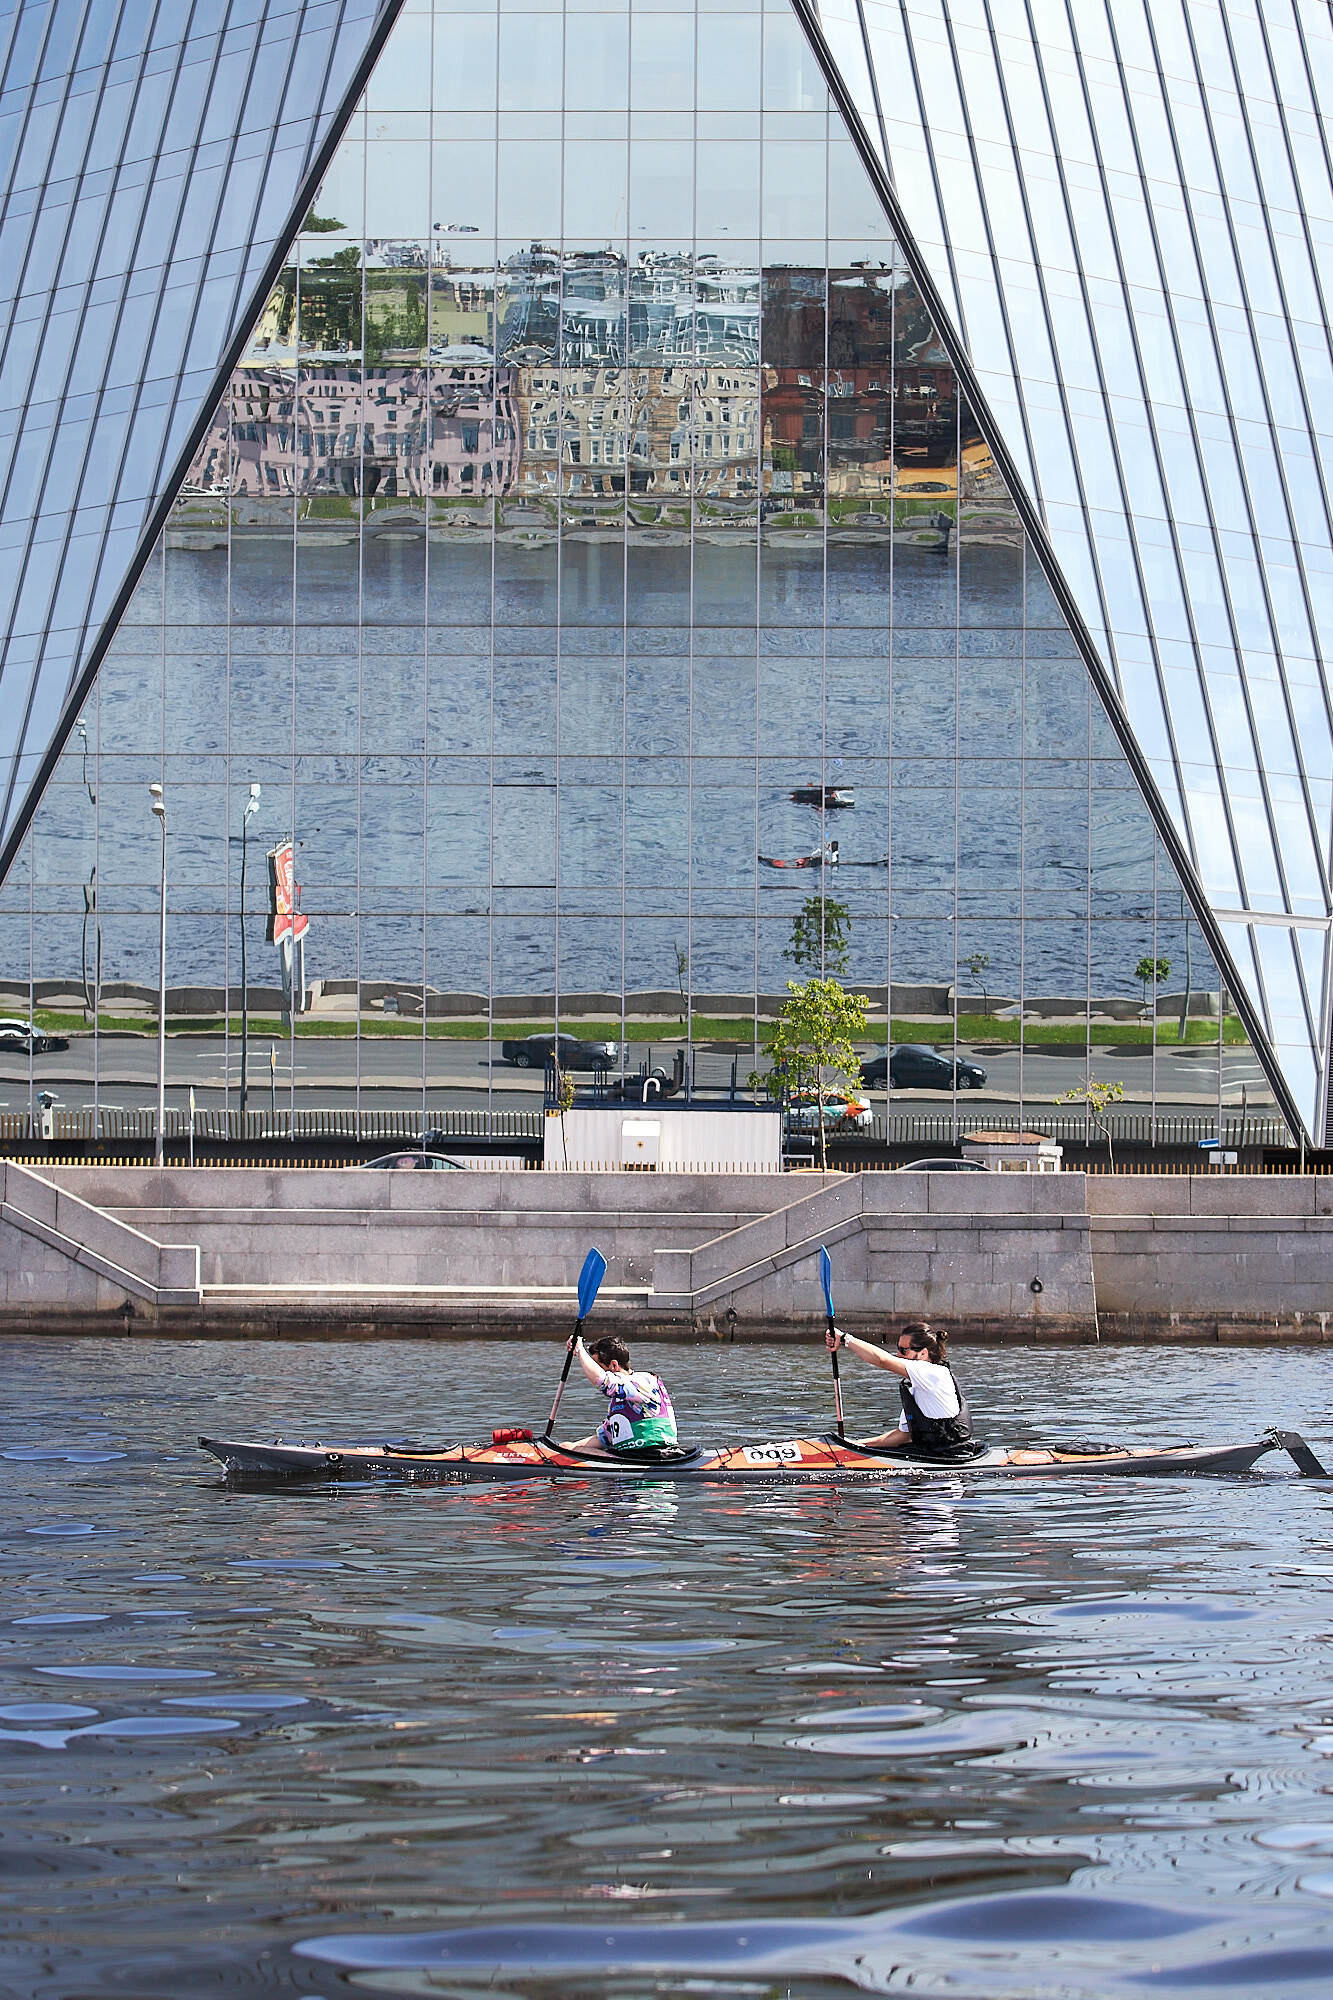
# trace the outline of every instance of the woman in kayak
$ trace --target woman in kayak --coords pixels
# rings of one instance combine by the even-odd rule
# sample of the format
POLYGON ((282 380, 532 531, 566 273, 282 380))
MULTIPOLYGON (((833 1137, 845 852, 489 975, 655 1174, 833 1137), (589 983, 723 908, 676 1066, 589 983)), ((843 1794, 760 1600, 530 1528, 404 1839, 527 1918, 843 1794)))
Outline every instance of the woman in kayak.
POLYGON ((975 1439, 966 1400, 947 1360, 947 1335, 922 1322, 909 1324, 899 1332, 895 1353, 836 1329, 825 1335, 829 1351, 846 1350, 898 1377, 903 1419, 893 1430, 855 1441, 864 1448, 900 1452, 911 1457, 944 1461, 970 1459, 985 1449, 975 1439))
POLYGON ((576 1334, 570 1344, 586 1378, 608 1398, 608 1415, 592 1436, 578 1441, 572 1449, 630 1452, 677 1444, 676 1422, 669 1393, 659 1377, 645 1372, 631 1372, 629 1346, 616 1336, 602 1336, 589 1349, 576 1334))

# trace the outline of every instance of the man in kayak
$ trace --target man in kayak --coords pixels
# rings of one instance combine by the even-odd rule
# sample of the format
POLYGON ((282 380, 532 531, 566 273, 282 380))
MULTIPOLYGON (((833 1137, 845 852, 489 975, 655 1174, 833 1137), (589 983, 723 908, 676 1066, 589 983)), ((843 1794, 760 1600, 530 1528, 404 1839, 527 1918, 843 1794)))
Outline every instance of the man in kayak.
POLYGON ((631 1372, 629 1346, 613 1334, 599 1338, 589 1350, 577 1334, 571 1339, 572 1350, 588 1380, 608 1398, 608 1414, 593 1436, 577 1441, 573 1449, 631 1453, 651 1448, 677 1445, 677 1430, 670 1395, 660 1378, 647 1372, 631 1372))
POLYGON ((947 1335, 924 1322, 908 1324, 899 1332, 895 1353, 836 1329, 825 1334, 829 1351, 845 1350, 899 1377, 902 1420, 893 1430, 855 1441, 864 1448, 941 1461, 972 1459, 985 1449, 974 1437, 968 1406, 947 1359, 947 1335))

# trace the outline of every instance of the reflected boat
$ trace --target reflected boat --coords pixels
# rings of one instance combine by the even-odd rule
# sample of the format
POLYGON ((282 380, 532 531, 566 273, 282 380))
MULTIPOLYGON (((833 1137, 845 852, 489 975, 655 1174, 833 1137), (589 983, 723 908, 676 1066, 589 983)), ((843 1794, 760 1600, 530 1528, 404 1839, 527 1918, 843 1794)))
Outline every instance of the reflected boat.
POLYGON ((793 789, 789 796, 793 802, 829 810, 854 808, 855 793, 852 787, 834 785, 824 786, 813 782, 793 789))
POLYGON ((835 840, 819 846, 806 856, 788 859, 759 854, 758 858, 759 864, 776 870, 789 870, 820 869, 837 866, 839 857, 839 843, 835 840))

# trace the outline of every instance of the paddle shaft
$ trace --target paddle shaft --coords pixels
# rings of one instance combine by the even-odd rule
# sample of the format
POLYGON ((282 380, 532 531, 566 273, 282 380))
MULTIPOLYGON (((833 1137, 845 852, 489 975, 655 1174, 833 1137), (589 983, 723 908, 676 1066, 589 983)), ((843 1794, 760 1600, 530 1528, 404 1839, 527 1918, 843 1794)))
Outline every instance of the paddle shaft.
POLYGON ((548 1421, 543 1436, 548 1440, 552 1435, 564 1389, 568 1379, 574 1355, 574 1344, 581 1336, 584 1322, 581 1317, 576 1323, 573 1338, 567 1347, 565 1359, 548 1421))
MULTIPOLYGON (((830 1355, 832 1370, 837 1434, 839 1441, 845 1441, 845 1436, 839 1364, 837 1347, 835 1346, 830 1355)), ((835 1322, 831 1314, 826 1325, 830 1335, 836 1335, 835 1322)))

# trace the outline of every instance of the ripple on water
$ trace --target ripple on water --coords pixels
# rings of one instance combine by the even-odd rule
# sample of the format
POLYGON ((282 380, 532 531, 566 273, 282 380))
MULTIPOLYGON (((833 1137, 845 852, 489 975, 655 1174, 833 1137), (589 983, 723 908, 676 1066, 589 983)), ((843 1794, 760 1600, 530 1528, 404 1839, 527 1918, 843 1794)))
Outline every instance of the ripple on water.
POLYGON ((12 1620, 15 1625, 33 1627, 65 1626, 106 1622, 108 1613, 89 1613, 65 1612, 25 1615, 12 1620))
POLYGON ((24 1463, 61 1462, 75 1464, 102 1464, 125 1459, 128 1453, 118 1450, 91 1450, 84 1448, 12 1447, 0 1451, 0 1459, 24 1463))
POLYGON ((1322 1984, 1326 1990, 1333 1977, 1333 1948, 1316 1946, 1289 1948, 1226 1956, 1179 1967, 1157 1969, 1131 1976, 1136 1984, 1176 1990, 1243 1988, 1271 1992, 1285 1984, 1322 1984))
POLYGON ((56 1722, 66 1720, 76 1720, 98 1714, 96 1708, 75 1704, 31 1702, 7 1705, 0 1708, 0 1720, 15 1722, 56 1722))
POLYGON ((258 1712, 310 1706, 310 1698, 304 1695, 273 1693, 244 1693, 228 1695, 215 1689, 204 1695, 165 1696, 164 1705, 180 1707, 204 1706, 221 1707, 248 1712, 258 1712))
POLYGON ((1227 1623, 1248 1620, 1256 1615, 1253 1611, 1211 1599, 1196 1600, 1146 1597, 1086 1599, 1052 1607, 1043 1615, 1059 1619, 1100 1618, 1120 1619, 1143 1617, 1175 1618, 1198 1623, 1227 1623))
POLYGON ((1297 1879, 1297 1888, 1303 1891, 1324 1898, 1333 1898, 1333 1872, 1326 1871, 1320 1873, 1304 1875, 1297 1879))
POLYGON ((1253 1837, 1257 1845, 1279 1851, 1296 1851, 1333 1852, 1333 1822, 1310 1822, 1261 1829, 1253 1837))
POLYGON ((974 1751, 995 1751, 1031 1742, 1049 1731, 1049 1721, 1043 1716, 1006 1709, 979 1714, 960 1714, 936 1725, 868 1730, 850 1729, 843 1733, 824 1733, 787 1739, 788 1747, 832 1756, 899 1757, 924 1757, 974 1751))
POLYGON ((1020 1891, 941 1904, 901 1921, 894 1927, 903 1934, 949 1939, 975 1939, 994 1943, 1140 1941, 1163 1939, 1201 1928, 1202 1918, 1138 1901, 1080 1894, 1074 1891, 1020 1891))
POLYGON ((153 1716, 127 1716, 107 1719, 72 1732, 80 1737, 165 1738, 169 1737, 226 1733, 237 1729, 241 1726, 237 1719, 217 1716, 185 1716, 175 1717, 153 1716))
POLYGON ((412 1934, 333 1934, 298 1942, 295 1953, 350 1971, 405 1969, 487 1969, 499 1974, 685 1971, 714 1972, 736 1968, 787 1975, 818 1969, 868 1974, 871 1959, 880 1961, 886 1949, 900 1961, 908 1938, 1014 1945, 1152 1944, 1204 1928, 1206 1918, 1133 1900, 1056 1890, 1011 1893, 946 1902, 906 1915, 887 1913, 838 1921, 685 1922, 662 1925, 519 1924, 468 1927, 412 1934))
POLYGON ((36 1667, 36 1671, 49 1676, 66 1678, 131 1682, 142 1681, 191 1681, 216 1678, 215 1670, 207 1669, 103 1663, 36 1667))

